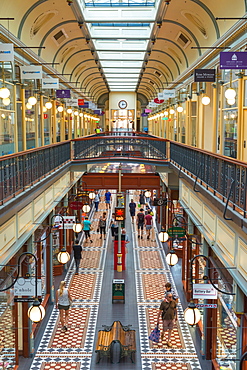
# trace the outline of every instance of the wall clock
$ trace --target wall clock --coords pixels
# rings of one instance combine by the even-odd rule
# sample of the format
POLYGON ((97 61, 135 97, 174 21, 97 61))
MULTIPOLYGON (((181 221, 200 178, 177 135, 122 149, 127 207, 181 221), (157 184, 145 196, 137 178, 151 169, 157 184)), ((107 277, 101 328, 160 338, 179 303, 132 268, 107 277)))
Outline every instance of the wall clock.
POLYGON ((127 102, 124 100, 120 100, 118 104, 119 108, 122 109, 126 109, 127 107, 127 102))

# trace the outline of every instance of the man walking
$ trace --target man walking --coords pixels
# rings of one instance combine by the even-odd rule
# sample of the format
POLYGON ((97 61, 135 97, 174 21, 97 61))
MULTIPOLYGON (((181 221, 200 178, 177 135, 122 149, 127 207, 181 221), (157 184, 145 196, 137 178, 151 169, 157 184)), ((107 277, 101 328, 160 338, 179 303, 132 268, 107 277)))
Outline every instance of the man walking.
POLYGON ((100 200, 100 197, 98 191, 96 191, 95 194, 94 202, 95 206, 95 210, 97 213, 99 204, 100 200))
POLYGON ((136 224, 137 222, 138 234, 138 238, 144 239, 143 238, 143 230, 145 218, 144 212, 143 208, 141 208, 137 215, 137 220, 136 224))
POLYGON ((78 274, 79 270, 80 263, 82 256, 81 258, 82 247, 83 246, 79 245, 79 241, 77 238, 75 241, 75 245, 74 243, 73 248, 75 263, 75 267, 76 269, 75 274, 78 274))
POLYGON ((172 331, 174 327, 175 321, 177 321, 177 314, 176 303, 173 299, 172 293, 167 293, 165 298, 166 298, 161 304, 159 310, 159 312, 157 318, 157 325, 159 325, 159 318, 161 314, 162 316, 163 326, 163 330, 161 336, 161 340, 163 340, 165 331, 168 331, 167 345, 168 347, 172 347, 170 340, 172 331))
POLYGON ((109 190, 106 190, 105 196, 106 210, 107 208, 110 209, 111 196, 111 192, 110 194, 109 190))
POLYGON ((130 215, 132 219, 132 223, 134 223, 135 212, 136 208, 136 204, 132 198, 131 201, 129 204, 130 215))
POLYGON ((145 224, 147 235, 147 239, 150 239, 150 231, 152 227, 153 223, 153 219, 150 213, 152 212, 149 210, 147 215, 145 217, 145 224))

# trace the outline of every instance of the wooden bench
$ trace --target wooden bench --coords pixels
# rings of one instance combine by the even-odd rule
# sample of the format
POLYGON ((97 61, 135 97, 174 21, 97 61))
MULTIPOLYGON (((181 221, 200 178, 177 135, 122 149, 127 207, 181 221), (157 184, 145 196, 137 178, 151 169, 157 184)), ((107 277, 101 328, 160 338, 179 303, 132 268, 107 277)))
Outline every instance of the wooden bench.
POLYGON ((106 329, 98 331, 98 335, 95 352, 98 353, 98 359, 97 363, 99 363, 101 358, 105 357, 109 357, 112 363, 113 352, 112 354, 113 347, 116 342, 120 344, 120 354, 119 361, 124 357, 129 356, 133 363, 133 355, 136 351, 136 347, 135 330, 130 330, 130 326, 123 326, 120 321, 114 321, 111 326, 102 326, 106 329))

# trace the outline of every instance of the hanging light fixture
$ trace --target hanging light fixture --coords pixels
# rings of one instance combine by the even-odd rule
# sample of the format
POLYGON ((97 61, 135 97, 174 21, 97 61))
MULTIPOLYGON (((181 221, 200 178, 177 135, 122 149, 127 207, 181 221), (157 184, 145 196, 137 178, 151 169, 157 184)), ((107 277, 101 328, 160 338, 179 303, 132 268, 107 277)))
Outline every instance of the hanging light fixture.
POLYGON ((9 98, 6 98, 2 99, 2 102, 4 106, 8 106, 10 103, 10 99, 9 98))
POLYGON ((209 105, 210 101, 210 98, 206 95, 204 95, 201 100, 202 104, 206 106, 209 105))
POLYGON ((66 264, 70 259, 70 254, 66 251, 67 250, 63 247, 61 251, 59 252, 57 256, 58 262, 62 264, 66 264))
POLYGON ((4 87, 3 86, 0 90, 0 98, 5 99, 3 98, 8 98, 10 95, 10 90, 8 88, 4 87))
POLYGON ((180 104, 177 108, 177 112, 181 113, 182 111, 183 113, 183 108, 180 104))
POLYGON ((72 114, 72 109, 70 108, 68 108, 67 111, 68 114, 72 114))
POLYGON ((89 195, 88 195, 91 200, 93 200, 95 197, 95 193, 94 192, 90 192, 89 195))
POLYGON ((235 89, 232 88, 232 70, 230 70, 230 87, 226 89, 225 94, 225 98, 228 99, 232 99, 236 97, 236 93, 235 89))
POLYGON ((82 230, 82 225, 79 221, 75 221, 77 222, 73 224, 73 231, 76 233, 80 233, 82 230))
POLYGON ((175 112, 175 111, 172 107, 169 111, 169 112, 172 116, 175 112))
POLYGON ((76 116, 80 115, 79 114, 78 111, 75 111, 74 114, 76 116))
POLYGON ((26 107, 28 110, 32 109, 32 105, 28 102, 27 104, 26 102, 26 107))
POLYGON ((28 310, 28 316, 32 322, 37 323, 41 321, 44 318, 45 314, 45 310, 43 306, 40 303, 38 299, 39 298, 35 298, 35 299, 32 305, 28 310))
POLYGON ((64 109, 62 105, 61 105, 57 107, 57 111, 61 113, 61 111, 62 113, 64 109))
POLYGON ((193 301, 192 301, 187 305, 189 306, 185 309, 184 314, 185 321, 190 325, 193 326, 197 324, 200 320, 201 317, 200 312, 193 301))
POLYGON ((163 243, 167 241, 169 238, 169 236, 165 229, 161 229, 161 230, 158 235, 159 240, 163 243))
POLYGON ((79 116, 82 117, 83 117, 83 113, 79 113, 79 116))
POLYGON ((170 253, 168 253, 166 257, 166 262, 167 260, 168 265, 172 266, 176 265, 178 261, 178 257, 174 250, 171 250, 170 253))
POLYGON ((45 103, 45 106, 48 110, 52 108, 52 102, 49 101, 45 103))
POLYGON ((32 105, 32 106, 36 104, 37 102, 37 100, 35 96, 32 96, 28 98, 28 103, 32 105))

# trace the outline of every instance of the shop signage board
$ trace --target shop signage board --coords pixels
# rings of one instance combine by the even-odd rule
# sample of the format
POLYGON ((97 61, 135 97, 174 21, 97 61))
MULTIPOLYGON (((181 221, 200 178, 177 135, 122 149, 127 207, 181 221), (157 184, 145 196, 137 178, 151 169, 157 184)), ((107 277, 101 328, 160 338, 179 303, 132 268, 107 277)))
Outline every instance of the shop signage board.
POLYGON ((69 208, 73 209, 74 210, 78 210, 82 209, 83 205, 83 203, 78 201, 73 201, 69 203, 69 208))
POLYGON ((175 89, 164 89, 163 92, 164 99, 167 100, 171 98, 175 98, 176 94, 175 89))
MULTIPOLYGON (((25 296, 34 297, 35 295, 35 278, 26 279, 24 278, 18 278, 15 284, 14 285, 14 295, 17 296, 25 296)), ((37 292, 38 296, 41 296, 41 279, 38 279, 37 284, 37 292)))
POLYGON ((115 220, 118 221, 124 221, 125 219, 125 208, 116 207, 115 210, 115 220))
POLYGON ((78 106, 84 105, 84 99, 78 99, 78 106))
POLYGON ((194 81, 197 82, 215 82, 216 75, 215 73, 215 69, 195 69, 194 72, 194 81))
POLYGON ((42 89, 59 89, 59 79, 57 78, 43 78, 42 81, 42 89))
POLYGON ((220 69, 247 69, 247 52, 221 52, 220 55, 220 69))
POLYGON ((142 118, 143 117, 147 117, 148 115, 148 113, 141 113, 142 118))
POLYGON ((164 94, 165 93, 162 92, 158 93, 158 99, 164 99, 164 94))
POLYGON ((96 109, 95 111, 94 109, 94 114, 100 115, 101 113, 101 109, 96 109))
POLYGON ((22 80, 29 79, 33 80, 42 79, 42 67, 40 66, 20 66, 20 75, 22 80))
POLYGON ((218 305, 216 304, 196 304, 196 307, 199 308, 217 308, 218 305))
POLYGON ((152 109, 147 109, 147 108, 143 111, 146 113, 151 113, 152 111, 152 109))
POLYGON ((124 279, 113 279, 112 284, 112 304, 114 300, 121 300, 125 301, 125 283, 124 279))
POLYGON ((14 51, 13 44, 8 43, 4 44, 0 44, 0 62, 14 62, 14 51))
POLYGON ((64 220, 64 229, 73 229, 73 225, 76 221, 76 217, 74 216, 63 216, 63 220, 62 219, 61 217, 57 216, 55 218, 55 224, 59 226, 61 229, 63 226, 63 222, 64 220))
POLYGON ((167 232, 170 238, 171 237, 184 237, 186 233, 185 229, 181 227, 175 226, 170 228, 167 231, 167 232))
POLYGON ((154 103, 159 104, 160 104, 164 103, 164 99, 160 99, 156 98, 154 99, 154 103))
POLYGON ((212 284, 193 284, 193 299, 217 299, 217 291, 213 286, 212 284))
POLYGON ((69 107, 77 107, 78 105, 78 99, 70 98, 72 99, 67 99, 66 102, 66 106, 69 107))
POLYGON ((80 102, 79 107, 82 108, 89 108, 89 102, 84 102, 84 104, 81 104, 80 102))
POLYGON ((64 89, 66 90, 56 90, 56 98, 69 98, 71 97, 71 93, 69 89, 64 89))

